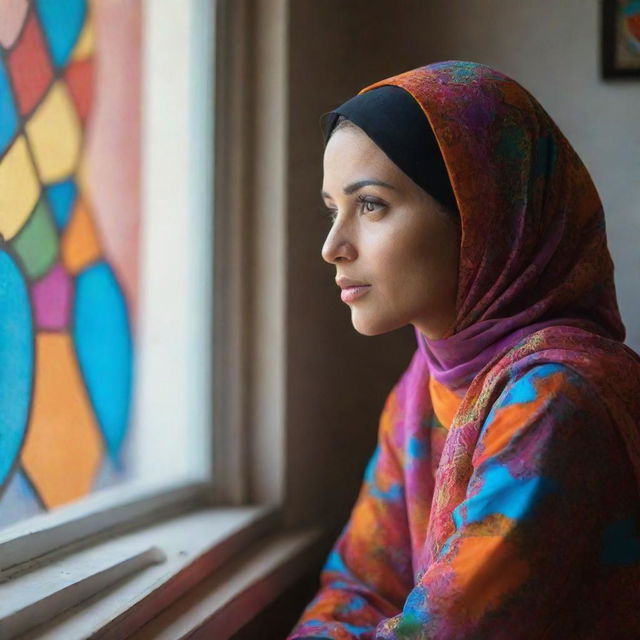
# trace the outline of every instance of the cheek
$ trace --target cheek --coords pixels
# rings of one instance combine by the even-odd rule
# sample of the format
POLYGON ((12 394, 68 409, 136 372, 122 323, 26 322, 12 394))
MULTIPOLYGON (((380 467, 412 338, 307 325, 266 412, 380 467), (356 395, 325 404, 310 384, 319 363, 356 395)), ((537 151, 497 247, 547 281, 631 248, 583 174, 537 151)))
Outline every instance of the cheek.
POLYGON ((433 284, 434 258, 433 248, 420 237, 415 234, 397 233, 389 237, 389 242, 381 243, 373 257, 376 273, 380 281, 382 291, 387 299, 401 305, 419 302, 418 298, 423 298, 429 295, 429 290, 433 284))
POLYGON ((378 254, 377 272, 384 282, 384 288, 387 298, 410 313, 426 306, 433 307, 455 301, 458 275, 458 241, 455 230, 444 229, 437 225, 426 228, 410 229, 403 233, 397 233, 385 251, 378 254))

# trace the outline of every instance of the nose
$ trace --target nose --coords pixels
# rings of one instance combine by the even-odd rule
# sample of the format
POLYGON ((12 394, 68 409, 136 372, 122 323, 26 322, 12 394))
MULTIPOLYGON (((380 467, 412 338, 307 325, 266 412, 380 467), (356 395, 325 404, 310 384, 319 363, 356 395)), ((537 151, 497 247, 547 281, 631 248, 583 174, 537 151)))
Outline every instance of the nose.
POLYGON ((335 264, 354 260, 357 256, 357 252, 353 242, 346 232, 345 226, 334 224, 327 237, 323 245, 321 253, 323 259, 330 264, 335 264))

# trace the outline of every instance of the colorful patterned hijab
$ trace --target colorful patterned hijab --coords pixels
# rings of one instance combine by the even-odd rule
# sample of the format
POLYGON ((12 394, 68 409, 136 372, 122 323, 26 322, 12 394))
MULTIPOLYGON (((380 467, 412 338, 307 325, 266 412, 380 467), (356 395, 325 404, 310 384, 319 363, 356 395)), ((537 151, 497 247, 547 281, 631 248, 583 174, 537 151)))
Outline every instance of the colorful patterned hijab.
MULTIPOLYGON (((440 145, 461 216, 462 233, 455 322, 441 339, 431 340, 417 332, 419 346, 426 359, 430 377, 464 397, 451 429, 458 427, 469 460, 479 429, 506 378, 536 363, 551 362, 569 365, 596 390, 618 425, 640 485, 640 356, 623 344, 625 329, 618 310, 611 257, 607 245, 603 207, 588 171, 564 135, 536 99, 515 81, 488 66, 464 61, 445 61, 421 67, 367 86, 360 93, 385 85, 396 85, 408 91, 421 106, 440 145)), ((445 502, 452 507, 467 488, 459 480, 449 487, 445 502)), ((449 461, 451 474, 460 473, 458 462, 449 461)), ((424 388, 424 380, 414 380, 415 388, 424 388)), ((446 477, 447 460, 440 461, 446 477)), ((452 443, 450 451, 463 455, 452 443)))
POLYGON ((604 214, 599 196, 583 163, 542 106, 518 83, 488 66, 469 62, 447 61, 422 67, 369 85, 360 94, 382 86, 393 85, 406 89, 418 102, 432 127, 445 160, 463 224, 455 323, 441 340, 430 340, 417 332, 418 341, 434 378, 450 388, 463 392, 486 364, 528 335, 544 327, 559 325, 579 328, 620 342, 626 337, 616 301, 612 262, 606 243, 604 214))

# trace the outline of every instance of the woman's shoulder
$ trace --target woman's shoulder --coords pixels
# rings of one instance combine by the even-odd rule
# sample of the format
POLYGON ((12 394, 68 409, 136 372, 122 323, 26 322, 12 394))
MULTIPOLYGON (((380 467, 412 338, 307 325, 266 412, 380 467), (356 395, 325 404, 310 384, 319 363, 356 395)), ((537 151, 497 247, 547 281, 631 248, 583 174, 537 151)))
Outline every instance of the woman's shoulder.
POLYGON ((558 421, 572 414, 588 412, 602 417, 607 413, 598 391, 590 381, 568 364, 560 362, 534 362, 525 368, 509 371, 504 380, 504 384, 498 385, 492 390, 492 401, 486 403, 485 416, 482 422, 486 425, 501 422, 517 423, 524 424, 533 417, 538 419, 545 414, 550 414, 558 421), (502 416, 502 420, 497 419, 502 416))
POLYGON ((503 377, 503 383, 500 387, 500 398, 504 401, 508 400, 512 402, 521 403, 529 402, 535 397, 545 394, 570 393, 574 391, 588 394, 593 391, 586 377, 573 367, 565 362, 547 361, 530 361, 527 366, 513 367, 506 371, 503 377))
POLYGON ((554 432, 575 432, 576 437, 584 438, 588 434, 596 434, 610 442, 617 441, 623 446, 640 476, 640 361, 637 354, 623 344, 597 335, 577 331, 563 332, 543 330, 542 335, 532 336, 519 344, 492 365, 472 391, 474 398, 468 398, 469 413, 473 413, 485 432, 490 428, 494 430, 513 429, 515 424, 546 424, 554 432))
POLYGON ((535 381, 536 387, 559 391, 563 389, 567 392, 573 390, 588 395, 596 395, 613 403, 626 403, 640 418, 640 357, 623 343, 575 327, 548 327, 528 336, 489 365, 476 382, 480 394, 486 396, 516 385, 520 390, 531 389, 535 381))
POLYGON ((502 442, 519 432, 538 430, 543 424, 550 433, 577 433, 586 428, 607 438, 623 439, 625 448, 640 471, 640 358, 622 344, 585 331, 571 329, 560 331, 554 328, 532 334, 498 358, 476 377, 467 392, 457 417, 458 425, 472 425, 478 437, 490 432, 502 442))

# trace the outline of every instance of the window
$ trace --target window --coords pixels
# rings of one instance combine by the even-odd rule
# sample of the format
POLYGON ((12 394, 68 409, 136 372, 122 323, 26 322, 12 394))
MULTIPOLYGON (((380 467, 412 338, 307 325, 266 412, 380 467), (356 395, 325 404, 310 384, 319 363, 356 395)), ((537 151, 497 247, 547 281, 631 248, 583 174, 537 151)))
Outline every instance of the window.
MULTIPOLYGON (((315 544, 317 534, 307 532, 279 539, 279 510, 284 495, 285 337, 285 112, 286 42, 281 31, 286 22, 284 2, 177 0, 85 4, 77 0, 66 0, 62 20, 70 18, 69 7, 86 6, 86 16, 99 9, 138 12, 140 18, 141 68, 139 286, 131 335, 133 390, 123 466, 132 471, 113 485, 62 506, 0 528, 0 636, 10 637, 37 627, 67 639, 107 631, 115 637, 126 637, 173 601, 224 564, 227 577, 237 562, 255 563, 242 580, 228 579, 208 616, 261 579, 270 580, 285 566, 288 577, 278 577, 270 592, 275 594, 291 581, 291 560, 315 544), (242 554, 260 536, 262 551, 242 554)), ((262 595, 243 608, 244 619, 265 600, 262 595)), ((33 0, 52 11, 63 5, 51 0, 33 0)), ((17 0, 4 6, 35 5, 17 0)), ((0 19, 0 39, 7 22, 0 19)))
POLYGON ((36 0, 3 5, 2 117, 2 231, 5 243, 2 254, 3 303, 1 360, 6 373, 1 382, 3 455, 1 475, 0 523, 5 524, 58 507, 131 475, 131 413, 138 278, 140 155, 139 132, 140 6, 134 2, 90 5, 85 2, 55 3, 36 0))
POLYGON ((124 482, 174 484, 178 480, 204 481, 210 477, 209 409, 212 231, 212 104, 213 76, 211 11, 202 2, 189 18, 168 2, 159 8, 132 0, 115 3, 25 1, 5 4, 1 90, 4 111, 0 168, 4 246, 2 254, 3 304, 0 354, 5 371, 0 388, 2 423, 0 526, 67 504, 102 488, 124 482), (187 21, 197 15, 204 20, 200 29, 187 21))

